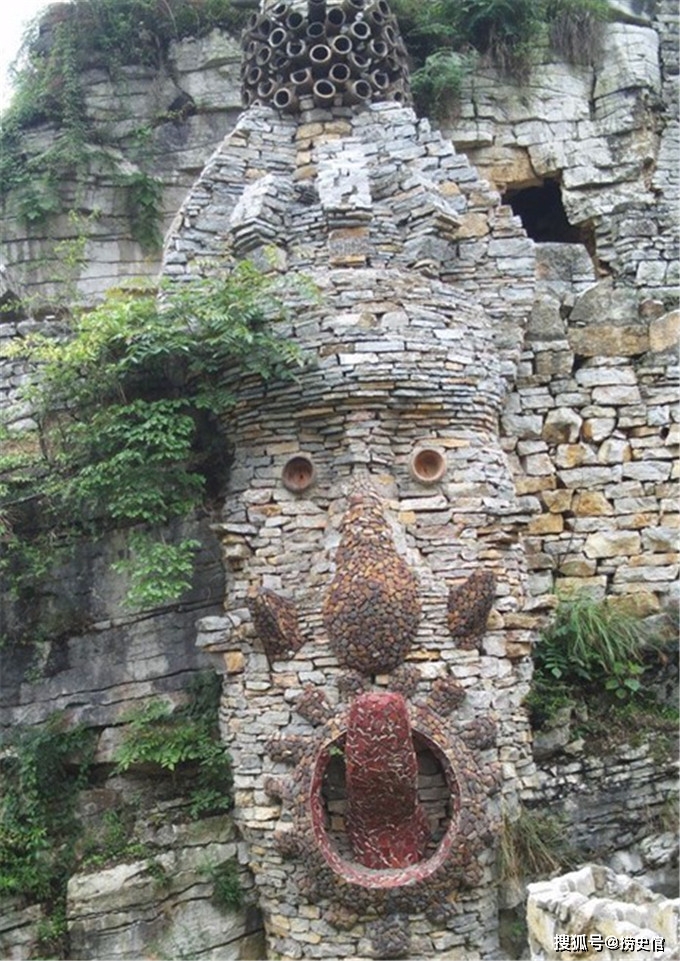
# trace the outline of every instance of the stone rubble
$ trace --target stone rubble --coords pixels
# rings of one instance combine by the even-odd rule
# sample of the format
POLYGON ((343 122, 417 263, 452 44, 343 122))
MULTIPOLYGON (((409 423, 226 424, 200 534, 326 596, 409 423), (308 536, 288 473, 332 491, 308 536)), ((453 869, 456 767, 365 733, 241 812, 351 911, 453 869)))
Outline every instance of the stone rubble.
POLYGON ((678 936, 680 917, 680 898, 670 899, 654 893, 637 882, 598 865, 591 864, 569 874, 546 881, 530 884, 527 913, 531 961, 551 961, 578 958, 584 948, 576 946, 575 952, 568 949, 572 937, 580 935, 586 939, 586 951, 597 952, 594 956, 611 961, 622 957, 655 959, 668 961, 678 957, 678 936), (559 937, 566 940, 567 950, 556 950, 559 937))

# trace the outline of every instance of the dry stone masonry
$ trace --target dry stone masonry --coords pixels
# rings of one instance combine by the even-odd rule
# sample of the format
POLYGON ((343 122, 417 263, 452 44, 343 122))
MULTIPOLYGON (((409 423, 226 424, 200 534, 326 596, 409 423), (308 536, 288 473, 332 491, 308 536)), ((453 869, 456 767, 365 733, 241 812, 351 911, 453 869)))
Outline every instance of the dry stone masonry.
POLYGON ((678 957, 678 934, 680 918, 680 899, 669 899, 653 892, 629 878, 597 865, 587 865, 579 870, 553 880, 529 885, 528 918, 531 961, 551 961, 593 956, 611 961, 623 957, 637 959, 665 959, 678 957))
POLYGON ((580 589, 621 598, 635 614, 654 615, 677 603, 678 548, 677 459, 679 441, 677 360, 680 320, 677 305, 679 255, 677 246, 679 125, 677 110, 678 14, 674 2, 634 3, 624 0, 611 6, 616 21, 605 28, 600 54, 591 66, 546 62, 532 71, 530 86, 512 89, 489 68, 476 71, 465 88, 459 114, 449 125, 452 139, 517 209, 529 209, 528 228, 537 241, 537 298, 529 321, 517 383, 503 411, 502 430, 520 493, 533 500, 538 515, 529 524, 527 544, 533 595, 547 601, 554 591, 580 589), (570 232, 559 236, 554 196, 570 232))
POLYGON ((516 372, 523 330, 534 295, 534 249, 513 213, 461 157, 408 108, 387 101, 321 110, 311 96, 300 99, 299 113, 252 105, 210 161, 181 209, 166 244, 164 274, 177 282, 246 257, 305 278, 305 286, 288 294, 292 317, 280 329, 297 340, 309 361, 296 383, 262 385, 247 378, 233 385, 238 401, 228 428, 236 450, 221 525, 227 571, 226 616, 204 620, 198 644, 213 654, 225 675, 222 724, 235 764, 235 818, 246 842, 272 957, 488 955, 496 949, 495 837, 502 806, 511 811, 536 781, 522 699, 527 689, 532 620, 524 612, 526 569, 518 530, 531 517, 516 493, 498 434, 499 415, 516 372), (396 797, 381 826, 376 801, 389 783, 396 797), (396 745, 385 714, 395 712, 406 741, 396 745), (474 297, 461 289, 474 279, 474 297))

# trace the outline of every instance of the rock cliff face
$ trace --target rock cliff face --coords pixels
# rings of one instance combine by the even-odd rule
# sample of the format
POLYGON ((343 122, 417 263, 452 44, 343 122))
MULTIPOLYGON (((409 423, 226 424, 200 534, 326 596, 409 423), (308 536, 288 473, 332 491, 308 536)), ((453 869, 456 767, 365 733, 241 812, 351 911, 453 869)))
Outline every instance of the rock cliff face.
MULTIPOLYGON (((677 407, 677 211, 677 11, 671 0, 637 3, 613 3, 597 69, 545 62, 521 90, 487 69, 474 75, 445 131, 458 150, 449 194, 454 205, 466 194, 469 204, 445 244, 466 320, 474 327, 480 303, 494 321, 485 347, 506 351, 517 322, 504 326, 504 318, 532 308, 500 414, 501 434, 491 447, 450 437, 444 447, 451 469, 503 475, 526 554, 527 580, 521 563, 494 613, 481 658, 472 650, 457 665, 463 686, 474 688, 468 708, 508 707, 499 753, 507 797, 549 804, 570 816, 573 838, 593 850, 638 844, 644 825, 658 819, 674 786, 670 761, 627 747, 607 758, 563 757, 534 769, 518 704, 528 681, 527 635, 560 586, 616 595, 639 614, 659 616, 676 597, 678 515, 674 492, 680 436, 677 407), (512 607, 519 581, 527 592, 523 612, 512 607), (526 301, 536 261, 534 306, 526 301), (482 251, 494 265, 479 272, 482 251), (521 215, 529 241, 509 206, 521 215)), ((184 532, 204 542, 194 588, 178 610, 150 611, 134 619, 121 608, 122 587, 110 570, 119 548, 115 535, 63 574, 79 608, 87 610, 87 629, 2 655, 1 726, 39 723, 60 709, 70 723, 83 722, 97 732, 96 781, 81 797, 79 814, 95 830, 106 810, 132 811, 132 835, 147 848, 119 864, 84 870, 69 881, 67 908, 72 957, 187 956, 219 959, 264 956, 246 847, 225 817, 191 823, 145 769, 112 777, 112 755, 122 736, 125 712, 156 694, 178 704, 189 677, 218 658, 228 677, 222 728, 239 721, 243 684, 269 684, 269 674, 242 634, 248 621, 245 583, 233 574, 250 554, 244 517, 221 531, 230 588, 238 599, 223 616, 224 570, 214 533, 198 519, 184 532), (212 902, 216 887, 206 866, 234 861, 250 909, 224 916, 212 902), (201 618, 200 649, 195 649, 197 618, 201 618)), ((110 125, 113 156, 128 172, 143 169, 162 181, 165 228, 240 113, 238 42, 217 31, 205 39, 175 44, 168 74, 126 67, 115 82, 99 70, 88 76, 88 115, 110 125), (194 107, 170 119, 164 116, 179 96, 194 107)), ((73 185, 62 185, 81 213, 80 227, 61 216, 50 219, 49 231, 27 230, 8 198, 4 212, 4 256, 8 290, 55 299, 60 246, 86 235, 82 269, 73 278, 82 299, 94 301, 120 280, 157 275, 161 254, 146 255, 130 237, 125 191, 99 164, 94 158, 85 191, 76 199, 73 185)), ((233 511, 245 490, 248 512, 257 518, 263 571, 269 550, 285 567, 262 585, 291 588, 300 580, 297 545, 282 555, 277 538, 288 523, 307 530, 306 545, 326 537, 316 505, 291 497, 278 518, 262 490, 292 452, 287 423, 273 419, 271 449, 235 465, 233 511)), ((338 339, 354 329, 352 349, 338 351, 337 373, 398 362, 376 349, 373 324, 389 326, 401 357, 406 318, 395 311, 364 311, 355 294, 356 259, 367 256, 360 226, 337 223, 333 254, 351 277, 333 293, 343 299, 345 320, 331 334, 338 339)), ((219 254, 225 214, 197 189, 164 259, 167 276, 184 273, 188 250, 219 254)), ((404 549, 431 537, 449 504, 430 494, 404 497, 393 523, 404 549)), ((2 907, 0 954, 19 959, 35 954, 42 908, 13 902, 2 907)), ((305 937, 323 946, 326 929, 315 904, 299 912, 284 905, 267 923, 288 946, 305 937)), ((464 936, 495 940, 492 900, 485 893, 477 914, 437 934, 439 956, 454 958, 464 936), (474 934, 483 915, 489 929, 474 934)), ((411 447, 391 445, 378 424, 358 416, 343 440, 354 459, 374 445, 406 471, 411 447)), ((343 128, 328 131, 318 179, 331 199, 343 191, 337 164, 353 176, 357 156, 332 145, 343 128)), ((270 216, 281 197, 276 172, 240 208, 239 234, 248 247, 263 209, 270 216)), ((25 372, 3 361, 2 402, 17 428, 29 413, 14 402, 25 372)), ((461 524, 481 509, 502 512, 457 477, 455 506, 461 524)), ((275 686, 283 698, 292 683, 320 683, 315 663, 300 657, 295 672, 275 671, 275 686)), ((428 290, 427 261, 441 252, 440 238, 414 238, 414 252, 428 290)), ((619 865, 653 874, 655 853, 619 850, 619 865)), ((313 122, 297 145, 296 164, 309 168, 320 131, 313 122)), ((36 321, 10 314, 0 318, 0 337, 24 334, 36 321)), ((306 427, 337 434, 334 409, 320 408, 306 427)), ((237 744, 244 790, 253 792, 247 737, 237 744)), ((27 151, 42 151, 55 132, 39 127, 26 138, 27 151)), ((428 582, 426 596, 446 631, 445 601, 428 582)), ((242 423, 246 445, 262 446, 261 425, 242 423)), ((423 657, 423 691, 442 665, 423 657)), ((468 563, 475 532, 468 525, 459 558, 468 563)), ((492 562, 514 551, 502 542, 488 545, 492 562)), ((330 571, 308 562, 314 587, 330 571)), ((319 623, 311 600, 303 600, 305 619, 319 623)), ((333 483, 330 460, 321 485, 333 483)), ((270 143, 270 162, 284 147, 270 143)), ((258 793, 254 811, 271 801, 258 793)), ((386 172, 384 204, 392 189, 386 172)))
MULTIPOLYGON (((239 69, 241 60, 239 40, 217 29, 205 37, 172 43, 163 69, 131 65, 118 68, 114 77, 102 68, 88 70, 82 78, 85 100, 84 124, 97 129, 104 143, 90 145, 87 175, 79 182, 67 180, 58 186, 63 212, 35 226, 28 225, 11 193, 3 202, 3 258, 14 289, 36 299, 43 310, 73 295, 86 302, 97 302, 111 286, 141 278, 155 278, 160 265, 161 250, 146 251, 132 238, 126 178, 142 172, 156 179, 162 189, 160 232, 165 233, 186 193, 211 154, 235 122, 241 108, 239 69)), ((22 148, 28 157, 37 156, 55 142, 56 127, 42 125, 23 134, 22 148)))

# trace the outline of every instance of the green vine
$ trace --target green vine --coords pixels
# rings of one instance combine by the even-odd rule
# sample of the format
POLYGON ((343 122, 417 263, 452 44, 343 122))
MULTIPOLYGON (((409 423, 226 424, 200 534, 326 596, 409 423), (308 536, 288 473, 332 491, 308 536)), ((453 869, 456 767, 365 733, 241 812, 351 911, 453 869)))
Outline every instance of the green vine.
POLYGON ((221 419, 233 403, 234 372, 264 379, 291 377, 301 360, 297 347, 278 336, 275 319, 284 316, 281 282, 243 262, 231 272, 163 288, 159 299, 155 291, 115 292, 95 310, 76 312, 66 338, 37 333, 14 343, 5 353, 24 360, 32 374, 24 395, 40 427, 33 435, 6 433, 6 452, 0 460, 0 568, 17 602, 25 598, 27 611, 34 609, 40 587, 68 548, 80 537, 97 538, 110 529, 130 529, 129 554, 117 567, 130 578, 129 605, 152 606, 177 600, 191 580, 193 555, 198 545, 192 538, 174 542, 168 526, 218 497, 225 481, 230 454, 221 419))
POLYGON ((144 251, 153 252, 161 247, 163 239, 160 230, 160 226, 162 194, 162 185, 160 181, 141 171, 118 178, 119 182, 126 190, 126 202, 128 219, 132 237, 144 251))
MULTIPOLYGON (((69 877, 79 869, 95 870, 123 860, 147 859, 147 870, 161 884, 168 880, 161 864, 154 859, 152 846, 135 838, 135 810, 126 802, 105 812, 96 830, 84 831, 76 812, 79 795, 91 785, 96 731, 79 726, 69 728, 65 716, 57 713, 42 724, 29 727, 19 726, 0 736, 0 896, 19 898, 24 904, 41 903, 43 916, 37 927, 37 949, 46 957, 68 957, 68 933, 66 919, 66 888, 69 877)), ((185 817, 195 818, 226 812, 231 808, 231 768, 226 748, 220 740, 217 720, 221 685, 220 677, 211 671, 194 675, 187 688, 185 704, 174 711, 164 702, 157 699, 128 716, 125 736, 118 753, 116 774, 123 774, 138 765, 151 765, 172 776, 178 798, 186 799, 185 817)), ((229 862, 209 868, 216 902, 233 907, 240 905, 242 897, 235 864, 229 862)))
POLYGON ((106 810, 96 828, 85 833, 81 840, 81 850, 79 868, 84 871, 98 870, 122 861, 139 860, 149 857, 151 852, 149 846, 141 843, 133 838, 133 820, 130 809, 122 806, 106 810))
POLYGON ((17 895, 32 901, 55 903, 64 898, 66 881, 75 863, 75 843, 80 829, 75 814, 75 802, 79 791, 87 784, 94 750, 94 733, 82 727, 66 730, 62 716, 56 715, 43 725, 30 728, 19 728, 4 736, 1 743, 0 780, 0 895, 17 895))

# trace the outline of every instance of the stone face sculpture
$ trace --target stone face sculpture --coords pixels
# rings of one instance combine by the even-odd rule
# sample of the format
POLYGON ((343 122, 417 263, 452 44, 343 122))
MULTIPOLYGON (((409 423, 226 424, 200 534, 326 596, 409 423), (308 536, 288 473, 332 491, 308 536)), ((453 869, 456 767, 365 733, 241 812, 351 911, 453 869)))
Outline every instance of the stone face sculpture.
MULTIPOLYGON (((408 919, 400 913, 424 908, 435 918, 450 918, 456 911, 450 896, 475 884, 480 876, 480 856, 495 832, 495 821, 486 810, 488 798, 498 793, 499 777, 496 764, 481 770, 467 745, 483 750, 495 741, 495 727, 489 719, 479 718, 456 729, 448 719, 465 700, 465 689, 452 677, 437 679, 425 701, 414 698, 422 677, 416 666, 402 664, 388 679, 388 689, 363 691, 370 680, 356 668, 366 666, 361 642, 351 656, 337 659, 352 670, 344 677, 361 683, 345 685, 346 704, 333 706, 322 688, 309 684, 295 702, 295 712, 314 728, 313 735, 284 735, 269 741, 268 752, 273 761, 294 766, 292 777, 279 776, 267 782, 267 790, 289 808, 292 818, 276 835, 277 850, 282 858, 296 861, 302 872, 297 884, 310 901, 336 905, 329 917, 336 917, 336 908, 378 911, 390 924, 375 927, 372 940, 375 957, 394 956, 397 946, 388 931, 400 931, 398 951, 408 951, 408 919), (439 780, 435 804, 421 799, 422 771, 432 771, 439 780), (343 799, 342 825, 332 811, 334 793, 343 799), (402 687, 406 695, 389 688, 402 687)), ((416 619, 421 607, 417 580, 396 550, 379 497, 362 483, 359 491, 349 494, 341 541, 336 551, 336 571, 327 596, 336 600, 339 583, 343 584, 341 597, 349 603, 356 595, 360 627, 352 637, 390 652, 390 666, 404 659, 411 645, 412 631, 403 633, 408 641, 396 657, 390 645, 397 631, 380 629, 382 622, 401 624, 401 604, 393 601, 396 613, 385 605, 383 588, 393 584, 386 576, 400 577, 404 593, 395 592, 416 619), (377 591, 365 594, 365 579, 376 576, 377 591)), ((341 652, 347 635, 341 607, 337 625, 333 624, 328 599, 324 605, 324 619, 341 652)), ((478 616, 473 626, 477 632, 483 629, 478 616)))
MULTIPOLYGON (((382 100, 380 77, 363 104, 350 103, 337 87, 330 108, 320 108, 313 85, 335 84, 344 40, 366 44, 380 61, 383 1, 328 3, 321 19, 317 0, 311 6, 265 4, 269 40, 250 38, 245 73, 248 108, 187 199, 166 248, 166 268, 173 276, 219 268, 246 255, 284 272, 304 274, 318 293, 291 293, 288 318, 278 328, 313 359, 297 381, 260 383, 253 375, 234 382, 234 417, 226 427, 235 449, 220 529, 225 548, 226 616, 200 635, 225 674, 220 724, 234 761, 234 817, 255 882, 272 957, 493 957, 498 945, 494 841, 502 792, 511 806, 532 771, 524 709, 530 634, 520 617, 525 573, 519 530, 525 519, 497 432, 499 411, 519 357, 522 324, 532 304, 533 250, 511 212, 441 136, 388 94, 382 100), (280 97, 249 71, 281 52, 280 20, 288 31, 318 23, 332 56, 318 50, 291 72, 299 102, 280 97)), ((302 55, 297 39, 286 41, 285 57, 302 55)))

